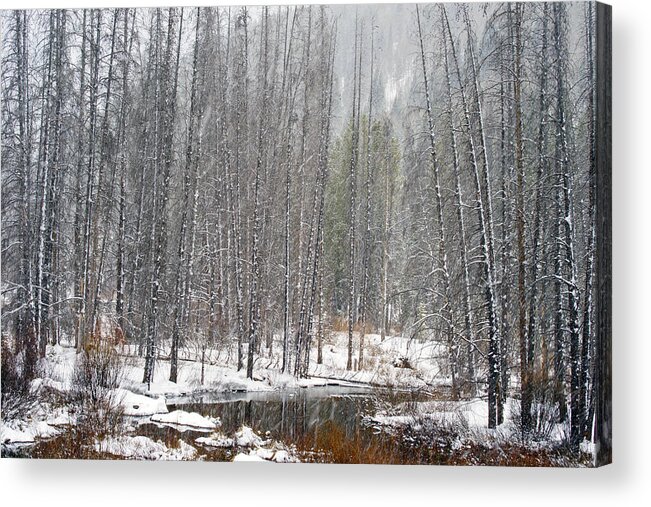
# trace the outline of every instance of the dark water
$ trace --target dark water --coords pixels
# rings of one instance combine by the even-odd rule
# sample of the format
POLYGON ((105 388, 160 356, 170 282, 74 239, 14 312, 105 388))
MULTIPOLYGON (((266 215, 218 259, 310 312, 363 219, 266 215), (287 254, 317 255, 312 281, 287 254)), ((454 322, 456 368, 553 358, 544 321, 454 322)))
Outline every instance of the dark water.
POLYGON ((310 436, 317 437, 320 430, 326 426, 336 425, 349 438, 360 432, 363 415, 373 412, 377 397, 373 389, 340 387, 313 387, 315 388, 267 392, 235 393, 226 393, 175 400, 167 405, 169 410, 182 410, 219 418, 222 423, 221 432, 231 435, 243 425, 249 426, 263 435, 267 432, 275 439, 289 441, 310 436))

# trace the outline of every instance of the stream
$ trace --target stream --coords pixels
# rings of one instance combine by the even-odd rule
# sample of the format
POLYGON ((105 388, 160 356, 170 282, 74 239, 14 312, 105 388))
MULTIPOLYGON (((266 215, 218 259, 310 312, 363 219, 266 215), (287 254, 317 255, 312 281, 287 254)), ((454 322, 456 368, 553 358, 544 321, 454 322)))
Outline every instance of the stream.
MULTIPOLYGON (((420 400, 422 395, 408 392, 396 392, 364 386, 320 386, 260 392, 230 392, 195 395, 167 399, 167 407, 170 412, 177 410, 197 413, 205 417, 218 418, 221 423, 218 433, 231 437, 243 426, 248 426, 265 439, 272 439, 296 450, 302 461, 353 463, 397 463, 410 461, 411 450, 405 448, 401 440, 367 427, 363 422, 364 416, 374 414, 379 410, 398 406, 401 402, 420 400)), ((218 448, 205 448, 195 442, 196 438, 209 436, 211 431, 152 422, 148 417, 131 417, 127 419, 132 428, 128 434, 148 437, 155 441, 161 440, 169 447, 177 447, 180 440, 198 449, 202 459, 214 461, 231 461, 240 450, 236 447, 218 448)), ((16 457, 76 457, 82 451, 75 440, 65 436, 38 442, 34 445, 15 449, 10 454, 16 457)))
MULTIPOLYGON (((374 412, 378 398, 376 389, 365 387, 326 386, 322 387, 299 388, 280 391, 217 393, 169 399, 167 405, 169 411, 179 410, 198 413, 206 417, 220 418, 221 426, 218 431, 231 436, 244 425, 250 427, 259 435, 289 444, 300 443, 303 448, 321 447, 326 436, 330 437, 334 430, 338 440, 353 440, 362 435, 365 442, 373 438, 373 433, 362 425, 363 416, 374 412)), ((179 438, 192 445, 195 438, 205 436, 206 432, 191 430, 180 431, 172 426, 163 426, 149 422, 140 422, 135 433, 155 439, 171 440, 179 438)), ((230 453, 212 453, 208 458, 218 460, 230 458, 230 453)))
POLYGON ((301 388, 290 390, 265 392, 227 393, 168 401, 168 409, 199 413, 205 416, 218 417, 222 423, 221 430, 228 434, 235 432, 244 424, 260 432, 269 432, 272 437, 280 440, 287 439, 291 440, 311 434, 317 434, 325 423, 334 423, 345 431, 346 436, 351 436, 359 430, 362 416, 373 409, 374 391, 368 388, 324 387, 301 388))
MULTIPOLYGON (((485 465, 556 466, 589 466, 589 457, 569 455, 565 448, 535 449, 507 442, 496 445, 484 445, 458 438, 458 433, 446 427, 428 424, 428 419, 416 419, 413 424, 388 430, 377 423, 365 424, 364 417, 382 412, 392 414, 417 414, 416 403, 434 398, 421 392, 398 391, 360 386, 326 386, 259 392, 236 392, 214 393, 167 399, 167 407, 170 412, 180 410, 220 420, 221 425, 212 436, 213 431, 152 422, 149 417, 127 417, 126 434, 113 437, 149 437, 143 440, 175 452, 189 448, 195 455, 182 459, 198 459, 208 461, 231 461, 240 454, 245 457, 252 450, 249 444, 236 445, 232 442, 214 445, 203 441, 197 442, 197 437, 209 437, 224 440, 220 435, 231 438, 245 425, 265 440, 262 451, 285 452, 291 461, 330 463, 485 465)), ((35 458, 120 459, 134 455, 96 449, 96 437, 72 430, 28 444, 2 447, 2 457, 35 458)))

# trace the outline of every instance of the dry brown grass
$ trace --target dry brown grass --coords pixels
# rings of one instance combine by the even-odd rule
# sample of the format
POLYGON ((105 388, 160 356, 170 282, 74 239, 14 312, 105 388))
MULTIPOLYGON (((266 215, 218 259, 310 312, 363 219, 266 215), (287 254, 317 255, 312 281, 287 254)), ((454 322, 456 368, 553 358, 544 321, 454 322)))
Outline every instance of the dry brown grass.
POLYGON ((393 440, 387 436, 377 436, 380 438, 369 438, 361 432, 356 432, 352 437, 348 437, 343 429, 329 420, 319 431, 315 439, 311 437, 300 439, 297 443, 297 448, 302 455, 302 459, 306 461, 325 463, 354 464, 398 464, 403 463, 403 458, 393 440))
POLYGON ((350 464, 393 464, 426 465, 483 466, 509 466, 528 467, 589 466, 588 458, 571 453, 568 449, 563 447, 552 449, 533 449, 514 443, 507 443, 484 445, 469 441, 459 441, 453 430, 442 428, 425 432, 413 432, 407 428, 402 431, 396 431, 391 435, 384 433, 372 435, 368 432, 361 430, 348 437, 343 429, 332 422, 328 422, 321 428, 316 436, 304 437, 296 443, 302 460, 308 462, 350 464))
POLYGON ((76 429, 71 429, 56 437, 40 441, 35 444, 29 453, 30 458, 43 459, 115 459, 112 455, 104 454, 97 452, 94 448, 94 436, 84 433, 76 429))
MULTIPOLYGON (((348 321, 347 317, 341 316, 336 316, 330 320, 329 327, 332 332, 348 333, 348 321)), ((365 334, 375 333, 377 330, 372 327, 370 323, 366 323, 356 322, 353 327, 353 331, 356 333, 361 333, 364 328, 365 334)))

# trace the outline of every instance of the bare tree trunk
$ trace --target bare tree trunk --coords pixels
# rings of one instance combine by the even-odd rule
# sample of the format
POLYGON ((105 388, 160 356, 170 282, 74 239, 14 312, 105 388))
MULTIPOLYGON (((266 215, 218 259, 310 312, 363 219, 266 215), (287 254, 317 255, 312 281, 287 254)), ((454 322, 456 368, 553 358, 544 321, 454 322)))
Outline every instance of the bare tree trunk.
POLYGON ((525 265, 526 261, 525 248, 525 211, 524 207, 525 179, 522 122, 522 68, 521 64, 522 42, 522 22, 524 14, 524 5, 515 5, 514 80, 515 132, 515 166, 517 182, 516 207, 516 218, 518 271, 518 325, 520 360, 521 401, 521 430, 524 437, 531 429, 531 416, 532 394, 531 388, 532 368, 529 358, 529 346, 526 325, 525 265))
POLYGON ((130 78, 129 74, 132 50, 135 32, 135 10, 123 9, 124 14, 123 35, 123 49, 124 53, 122 63, 122 94, 119 123, 120 177, 119 187, 118 232, 118 248, 116 258, 116 302, 115 309, 117 320, 118 341, 123 341, 126 330, 126 323, 124 313, 125 289, 125 261, 126 239, 126 210, 127 147, 128 143, 127 139, 126 126, 130 100, 129 86, 130 78), (131 13, 131 26, 129 29, 129 17, 131 13))
POLYGON ((591 355, 591 342, 593 338, 594 284, 595 241, 596 195, 596 137, 595 98, 594 37, 593 24, 595 20, 592 3, 586 3, 586 23, 586 55, 588 80, 587 85, 587 123, 589 130, 589 149, 590 155, 589 164, 588 197, 588 243, 586 249, 585 282, 582 329, 578 408, 581 421, 581 432, 586 433, 589 427, 588 417, 590 401, 589 379, 591 355))
POLYGON ((361 324, 359 344, 359 352, 358 369, 363 370, 364 354, 364 340, 366 332, 368 313, 369 268, 371 253, 371 224, 370 226, 372 208, 371 205, 371 180, 372 176, 371 159, 371 137, 373 117, 372 112, 373 101, 374 57, 374 30, 372 25, 371 30, 370 59, 369 84, 369 96, 366 141, 365 173, 365 222, 363 242, 363 273, 362 284, 360 294, 360 315, 357 317, 361 324))
POLYGON ((22 285, 18 300, 24 309, 17 314, 17 327, 16 354, 24 349, 25 353, 23 376, 27 382, 37 376, 38 348, 36 329, 35 285, 32 260, 33 252, 33 235, 31 231, 30 189, 32 118, 30 106, 29 52, 27 11, 15 10, 14 18, 17 84, 18 90, 18 124, 20 160, 18 171, 19 215, 20 260, 19 281, 22 285))
POLYGON ((101 10, 92 10, 91 15, 90 31, 91 35, 90 44, 90 77, 89 84, 90 88, 89 99, 89 129, 85 205, 84 230, 83 243, 84 247, 83 256, 83 285, 81 306, 79 316, 79 331, 78 346, 83 347, 89 337, 89 326, 88 309, 91 303, 90 298, 91 290, 90 286, 92 265, 91 258, 92 227, 95 197, 95 184, 96 140, 99 76, 101 10), (92 33, 95 29, 94 40, 92 33))
MULTIPOLYGON (((92 330, 100 330, 100 322, 99 307, 107 238, 109 234, 108 230, 113 203, 114 182, 117 164, 115 158, 114 145, 110 137, 109 122, 113 89, 114 65, 115 60, 119 9, 114 9, 111 32, 111 42, 105 90, 104 108, 100 132, 100 147, 98 164, 98 180, 95 200, 96 212, 93 218, 93 231, 92 260, 93 272, 89 278, 89 283, 93 291, 93 297, 89 302, 91 309, 88 322, 92 330), (106 169, 110 170, 108 184, 104 181, 106 169), (99 229, 102 224, 104 229, 101 235, 101 247, 99 246, 100 238, 99 229)), ((96 337, 99 338, 99 331, 96 337)))
MULTIPOLYGON (((290 289, 291 267, 290 242, 291 192, 291 170, 292 136, 294 120, 293 115, 294 98, 287 98, 286 120, 284 145, 285 149, 285 206, 284 229, 284 275, 283 298, 283 355, 281 372, 286 373, 290 368, 290 289)), ((291 76, 288 76, 288 70, 292 53, 292 45, 297 14, 297 10, 295 7, 290 31, 285 28, 285 42, 283 72, 281 94, 289 93, 291 76)), ((289 7, 287 13, 286 24, 289 24, 289 7)))
POLYGON ((501 348, 497 323, 497 318, 493 263, 494 258, 491 254, 491 250, 487 223, 492 215, 486 212, 485 197, 482 193, 482 185, 480 181, 480 173, 478 165, 478 158, 472 133, 472 126, 470 118, 470 111, 464 81, 461 75, 453 37, 450 27, 445 6, 441 6, 442 14, 444 18, 459 87, 464 113, 464 123, 463 128, 466 134, 469 155, 472 171, 472 180, 477 204, 476 209, 480 235, 480 256, 483 273, 484 293, 488 315, 489 346, 488 353, 488 426, 494 429, 501 421, 501 390, 500 354, 501 348))
POLYGON ((56 209, 60 190, 59 181, 61 174, 60 158, 62 149, 61 140, 63 92, 63 66, 66 11, 59 10, 50 13, 50 18, 47 75, 44 93, 45 98, 42 115, 41 159, 42 163, 39 229, 39 242, 37 262, 37 292, 36 331, 39 358, 45 356, 50 331, 50 306, 52 302, 53 255, 54 247, 53 235, 55 226, 56 209))
POLYGON ((440 170, 436 148, 436 142, 426 67, 426 62, 420 16, 418 5, 416 5, 416 9, 419 37, 421 58, 426 104, 432 173, 434 184, 436 213, 439 236, 438 241, 438 263, 443 285, 443 308, 441 312, 443 316, 446 340, 452 384, 452 399, 458 398, 457 373, 457 354, 458 350, 451 305, 450 290, 450 277, 447 260, 447 243, 440 186, 440 170))
POLYGON ((179 35, 175 60, 172 61, 175 31, 175 9, 169 8, 168 13, 168 28, 165 61, 161 78, 161 83, 164 87, 163 92, 164 105, 162 110, 163 122, 161 141, 162 146, 160 151, 163 164, 162 179, 158 202, 157 219, 154 229, 153 259, 154 263, 151 282, 150 303, 150 313, 148 322, 145 363, 143 383, 152 384, 155 362, 157 353, 156 349, 160 287, 162 281, 164 268, 163 259, 165 253, 167 241, 167 222, 166 217, 169 185, 171 175, 172 153, 172 141, 176 109, 176 101, 178 82, 178 74, 180 51, 180 36, 182 31, 183 17, 182 8, 179 17, 179 35))
POLYGON ((267 132, 266 126, 268 97, 268 16, 268 7, 264 7, 263 27, 264 34, 261 51, 263 55, 262 81, 263 85, 261 114, 258 129, 258 150, 254 181, 254 202, 251 259, 252 271, 250 288, 248 349, 247 362, 247 378, 253 378, 254 355, 258 336, 259 313, 258 286, 260 273, 258 252, 260 219, 259 220, 260 192, 260 173, 263 169, 263 161, 265 148, 264 143, 267 132))
MULTIPOLYGON (((476 346, 474 333, 473 316, 471 304, 470 272, 469 268, 466 223, 461 186, 461 177, 460 158, 458 150, 456 130, 454 123, 451 77, 451 72, 449 66, 448 43, 447 36, 443 36, 444 49, 444 56, 447 92, 448 124, 453 161, 455 188, 455 197, 457 212, 457 219, 459 223, 459 231, 461 246, 461 260, 463 275, 463 288, 462 309, 464 316, 467 364, 467 379, 471 396, 476 395, 475 350, 476 346)), ((442 28, 445 35, 445 19, 442 15, 442 28)))
MULTIPOLYGON (((318 156, 317 187, 314 195, 315 199, 313 205, 313 217, 316 217, 316 233, 311 227, 309 245, 313 245, 314 252, 310 259, 312 263, 311 270, 311 277, 309 281, 310 289, 307 308, 306 328, 304 334, 305 341, 301 355, 299 374, 304 377, 308 376, 309 366, 310 342, 315 319, 314 310, 316 305, 317 287, 322 281, 321 266, 323 255, 323 235, 325 215, 325 201, 326 185, 328 177, 328 163, 330 132, 330 124, 332 113, 332 100, 333 76, 336 36, 335 32, 328 48, 329 53, 326 55, 326 48, 322 46, 320 64, 320 72, 322 76, 320 104, 321 113, 320 124, 320 136, 318 156), (319 197, 317 206, 317 192, 319 197)), ((322 360, 322 319, 323 289, 321 285, 319 299, 319 338, 320 342, 317 361, 322 360)), ((325 47, 325 19, 323 5, 321 11, 321 43, 325 47)))
POLYGON ((567 286, 568 318, 567 326, 569 330, 570 350, 570 397, 571 419, 571 440, 575 446, 580 442, 579 379, 580 362, 579 353, 579 325, 578 306, 579 300, 574 249, 574 225, 572 195, 572 181, 568 149, 568 142, 566 133, 568 124, 565 109, 566 94, 565 85, 565 69, 563 64, 565 56, 565 30, 564 26, 566 13, 564 7, 560 5, 554 5, 554 42, 557 66, 556 142, 557 148, 557 168, 562 195, 562 213, 558 218, 561 224, 561 237, 558 238, 564 251, 565 273, 569 278, 565 280, 567 286))
POLYGON ((353 337, 355 302, 355 252, 356 196, 357 179, 356 168, 358 161, 359 120, 357 117, 358 108, 357 104, 359 100, 358 95, 358 82, 362 82, 357 72, 361 73, 361 63, 362 51, 359 33, 357 13, 356 12, 355 31, 354 70, 353 77, 353 87, 352 120, 350 165, 349 180, 350 195, 349 218, 349 272, 348 303, 348 353, 346 369, 350 371, 353 369, 353 337), (358 53, 360 63, 358 68, 358 53))
POLYGON ((302 131, 298 172, 301 183, 301 191, 299 197, 298 237, 298 247, 297 270, 299 278, 297 286, 302 287, 294 348, 294 371, 296 376, 303 376, 303 363, 308 341, 308 321, 310 317, 308 311, 309 304, 308 299, 310 278, 309 274, 313 255, 312 244, 314 239, 316 214, 318 199, 318 191, 320 184, 317 176, 317 182, 312 201, 312 212, 310 219, 309 236, 306 249, 308 254, 303 262, 303 244, 304 200, 306 160, 306 145, 310 112, 309 101, 309 94, 310 52, 312 29, 312 13, 311 6, 308 6, 308 25, 302 65, 306 74, 304 78, 302 131))
MULTIPOLYGON (((545 187, 544 182, 548 169, 546 150, 548 105, 547 93, 548 56, 548 4, 543 4, 543 22, 542 26, 538 105, 539 120, 536 146, 537 152, 536 194, 535 198, 533 223, 532 230, 533 242, 531 250, 528 327, 527 334, 529 338, 528 362, 533 370, 533 357, 535 344, 534 337, 537 333, 538 295, 539 260, 543 257, 541 250, 541 246, 544 236, 545 227, 543 203, 545 187)), ((547 361, 543 358, 542 376, 546 379, 546 369, 547 361)), ((540 352, 545 352, 542 343, 540 352)))
POLYGON ((188 224, 188 214, 192 213, 191 221, 195 221, 196 198, 191 198, 190 194, 196 195, 197 173, 196 149, 197 107, 197 82, 199 45, 200 9, 197 7, 197 13, 190 93, 190 106, 188 126, 183 193, 183 202, 178 250, 178 261, 175 286, 175 300, 174 319, 170 357, 170 375, 169 380, 176 383, 178 378, 178 369, 179 349, 182 331, 185 327, 188 310, 188 293, 191 282, 191 278, 188 267, 192 260, 186 255, 187 246, 188 228, 190 228, 190 235, 194 235, 194 227, 188 224))

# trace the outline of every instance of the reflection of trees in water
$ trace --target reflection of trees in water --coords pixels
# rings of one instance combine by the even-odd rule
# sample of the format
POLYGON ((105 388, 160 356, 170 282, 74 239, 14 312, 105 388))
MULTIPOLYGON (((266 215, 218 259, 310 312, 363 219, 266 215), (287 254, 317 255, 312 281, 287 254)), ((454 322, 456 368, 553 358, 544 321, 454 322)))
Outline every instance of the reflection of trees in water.
POLYGON ((327 422, 335 423, 349 439, 359 431, 362 413, 370 406, 370 397, 359 397, 339 396, 319 398, 313 398, 298 394, 293 396, 286 395, 270 400, 239 400, 215 403, 206 403, 202 402, 170 406, 170 410, 179 409, 220 418, 223 431, 228 434, 235 432, 244 424, 263 434, 268 431, 274 438, 292 441, 309 437, 316 441, 319 432, 327 422))

